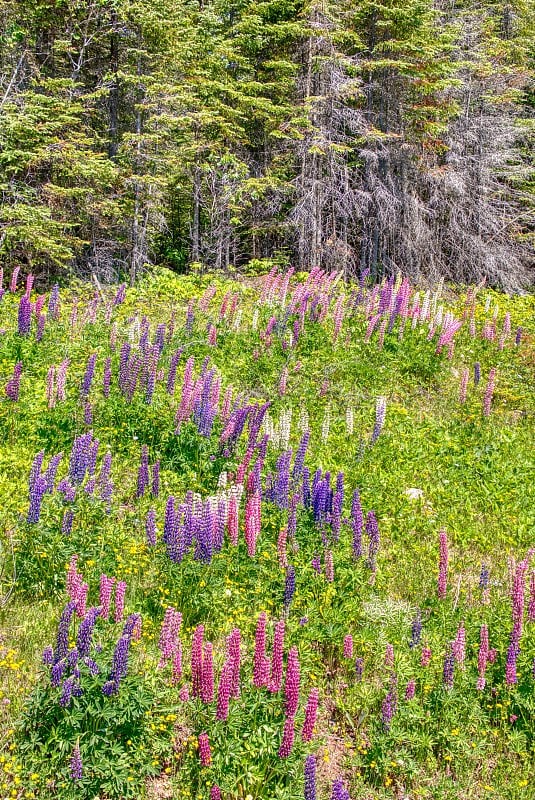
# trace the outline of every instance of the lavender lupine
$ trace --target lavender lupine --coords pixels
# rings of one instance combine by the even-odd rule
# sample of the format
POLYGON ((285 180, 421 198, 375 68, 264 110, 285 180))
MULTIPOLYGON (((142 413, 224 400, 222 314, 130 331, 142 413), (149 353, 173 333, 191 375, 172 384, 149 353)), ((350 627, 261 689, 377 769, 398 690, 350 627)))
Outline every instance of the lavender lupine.
POLYGON ((332 583, 334 580, 334 559, 332 550, 329 549, 325 551, 325 577, 327 582, 332 583))
POLYGON ((386 731, 390 730, 392 720, 396 710, 397 704, 397 697, 395 687, 395 681, 392 679, 390 688, 382 704, 382 722, 383 726, 386 731))
POLYGON ((18 334, 21 336, 26 336, 30 333, 31 327, 31 323, 32 307, 30 302, 26 295, 24 295, 20 298, 18 310, 18 334))
POLYGON ((5 393, 8 399, 13 402, 17 402, 19 398, 20 388, 20 381, 22 373, 22 362, 17 362, 14 367, 12 376, 5 387, 5 393))
POLYGON ((17 288, 17 283, 18 277, 20 270, 20 266, 18 265, 14 267, 11 277, 10 285, 9 290, 12 294, 16 292, 17 288))
POLYGON ((162 668, 166 662, 172 659, 178 648, 178 638, 182 621, 182 614, 176 611, 172 606, 166 609, 163 621, 158 645, 161 655, 158 667, 162 668))
POLYGON ((449 559, 448 543, 446 531, 442 529, 439 534, 439 569, 437 589, 439 598, 442 599, 446 598, 447 588, 448 561, 449 559))
POLYGON ((304 800, 316 800, 317 796, 316 783, 316 757, 312 754, 306 757, 304 769, 304 800))
POLYGON ((385 666, 390 667, 394 667, 394 648, 391 643, 387 643, 385 650, 384 658, 384 662, 385 666))
POLYGON ((384 425, 386 414, 386 397, 378 397, 376 401, 376 415, 374 428, 370 439, 370 443, 373 444, 376 442, 380 435, 384 425))
POLYGON ((309 742, 312 738, 316 721, 319 702, 319 691, 316 687, 310 691, 305 709, 305 717, 301 735, 302 740, 305 742, 309 742))
POLYGON ((350 800, 349 791, 345 787, 342 778, 337 778, 333 783, 331 798, 331 800, 350 800))
POLYGON ((369 538, 369 542, 367 566, 372 572, 376 572, 376 557, 379 549, 380 539, 378 525, 374 511, 369 511, 366 518, 366 532, 369 538))
POLYGON ((83 779, 83 765, 80 751, 79 744, 76 744, 73 750, 70 761, 70 773, 72 781, 77 782, 83 779))

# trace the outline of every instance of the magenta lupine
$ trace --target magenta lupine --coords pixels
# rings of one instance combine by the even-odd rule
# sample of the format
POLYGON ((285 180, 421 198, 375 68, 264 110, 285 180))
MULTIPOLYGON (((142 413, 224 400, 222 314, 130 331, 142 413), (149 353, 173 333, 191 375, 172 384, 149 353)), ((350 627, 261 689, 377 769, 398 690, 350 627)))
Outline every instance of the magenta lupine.
POLYGON ((279 565, 282 569, 286 569, 288 566, 288 562, 286 549, 287 543, 287 528, 283 527, 279 533, 277 544, 278 559, 279 565))
POLYGON ((469 377, 469 368, 464 368, 461 373, 460 385, 459 394, 459 403, 464 404, 466 400, 468 383, 469 377))
POLYGON ((214 785, 211 787, 210 794, 210 800, 222 800, 222 795, 220 787, 218 785, 214 785))
POLYGON ((285 695, 285 713, 287 717, 294 717, 298 707, 300 682, 300 668, 297 648, 295 646, 289 649, 286 676, 284 691, 285 695))
POLYGON ((487 384, 485 391, 483 403, 483 410, 484 416, 488 417, 490 415, 492 398, 494 393, 496 373, 496 368, 492 368, 489 373, 487 384))
POLYGON ((114 619, 116 623, 122 620, 124 615, 124 606, 126 587, 126 582, 122 581, 118 581, 116 585, 114 619))
POLYGON ((211 753, 209 738, 207 734, 204 732, 199 735, 198 740, 198 747, 200 760, 202 766, 208 766, 211 762, 212 758, 211 753))
POLYGON ((511 594, 512 606, 512 615, 515 637, 519 640, 522 634, 525 599, 525 577, 528 567, 528 560, 524 559, 517 564, 515 569, 511 594))
POLYGON ((285 630, 285 624, 284 620, 279 620, 275 626, 273 647, 270 678, 268 687, 270 692, 275 693, 279 692, 282 688, 283 668, 283 654, 285 630))
POLYGON ((353 657, 353 638, 351 634, 349 634, 344 637, 343 646, 343 651, 344 657, 348 659, 353 657))
POLYGON ((213 647, 211 642, 205 642, 202 662, 201 683, 201 698, 204 703, 211 703, 214 699, 214 676, 213 653, 213 647))
POLYGON ((420 661, 422 667, 427 667, 431 661, 432 651, 426 643, 422 649, 420 661))
POLYGON ((449 558, 448 547, 448 543, 446 531, 442 529, 439 534, 439 563, 438 586, 438 597, 441 599, 446 598, 447 588, 448 558, 449 558))
POLYGON ((535 622, 535 570, 532 570, 530 577, 530 597, 528 607, 528 611, 527 618, 529 622, 535 622))
POLYGON ((191 656, 192 697, 200 697, 201 692, 202 670, 202 657, 204 630, 204 626, 201 624, 196 627, 192 637, 191 656))
POLYGON ((452 651, 456 662, 462 671, 465 667, 466 643, 466 634, 464 626, 462 622, 457 631, 456 637, 452 644, 452 651))
POLYGON ((5 386, 5 393, 8 399, 13 402, 17 402, 19 398, 20 388, 20 382, 22 371, 22 362, 17 362, 14 367, 12 377, 5 386))
POLYGON ((314 688, 310 691, 305 709, 305 717, 301 735, 302 740, 305 742, 309 742, 312 738, 316 721, 319 702, 319 690, 314 688))
POLYGON ((267 617, 266 612, 262 612, 259 617, 257 622, 255 638, 254 664, 253 673, 253 685, 258 688, 266 686, 269 679, 269 661, 266 655, 266 635, 267 617))
POLYGON ((179 698, 181 702, 188 702, 190 698, 190 694, 189 689, 187 685, 185 685, 180 689, 179 694, 179 698))
POLYGON ((234 628, 227 639, 227 643, 228 659, 232 664, 231 696, 237 699, 240 695, 240 682, 241 660, 241 633, 239 628, 234 628))
POLYGON ((86 582, 83 582, 79 585, 76 597, 74 599, 76 610, 77 615, 81 618, 85 615, 86 611, 87 598, 89 586, 86 582))
POLYGON ((229 703, 231 694, 233 665, 231 660, 227 659, 224 664, 221 673, 218 687, 216 719, 222 721, 227 721, 229 710, 229 703))
POLYGON ((257 538, 260 532, 260 497, 259 492, 249 496, 246 502, 245 513, 245 528, 244 535, 247 547, 249 557, 254 557, 256 550, 256 546, 257 538))
POLYGON ((175 686, 180 680, 182 676, 183 671, 182 664, 182 646, 180 641, 178 641, 174 652, 172 663, 172 682, 175 686))
POLYGON ((394 648, 392 644, 388 643, 385 648, 384 661, 385 666, 390 667, 394 667, 394 648))
POLYGON ((416 684, 414 679, 412 679, 408 681, 405 692, 405 698, 408 702, 409 701, 414 698, 415 694, 415 688, 416 684))
POLYGON ((286 717, 284 725, 282 741, 277 755, 281 758, 285 758, 289 756, 293 748, 295 733, 295 721, 293 717, 286 717))
POLYGON ((111 600, 113 588, 115 581, 114 577, 110 578, 104 574, 101 574, 100 579, 99 604, 101 606, 101 610, 100 614, 102 618, 108 620, 109 618, 111 606, 111 600))
POLYGON ((489 658, 489 644, 488 629, 486 625, 482 625, 480 631, 480 643, 478 655, 478 671, 477 690, 482 691, 485 687, 485 675, 489 658))
POLYGON ((286 394, 288 377, 288 368, 286 365, 282 370, 279 381, 279 387, 278 389, 280 397, 286 394))

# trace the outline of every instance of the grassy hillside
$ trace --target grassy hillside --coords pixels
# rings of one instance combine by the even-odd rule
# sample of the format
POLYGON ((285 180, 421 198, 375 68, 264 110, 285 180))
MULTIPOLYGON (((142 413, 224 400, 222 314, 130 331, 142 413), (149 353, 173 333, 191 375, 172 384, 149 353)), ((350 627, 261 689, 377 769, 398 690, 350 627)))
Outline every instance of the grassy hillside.
POLYGON ((427 290, 402 281, 348 286, 323 273, 266 276, 245 282, 174 275, 161 269, 128 291, 76 284, 43 296, 13 285, 0 299, 0 501, 1 612, 0 654, 1 798, 173 798, 271 800, 366 798, 531 798, 535 748, 535 490, 534 427, 535 306, 532 296, 506 296, 483 288, 427 290))

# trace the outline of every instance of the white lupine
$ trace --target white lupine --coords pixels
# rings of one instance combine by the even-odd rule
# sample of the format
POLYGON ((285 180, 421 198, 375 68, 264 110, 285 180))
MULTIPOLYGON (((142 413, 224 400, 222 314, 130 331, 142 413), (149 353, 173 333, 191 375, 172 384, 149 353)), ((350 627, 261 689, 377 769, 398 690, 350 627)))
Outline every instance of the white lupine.
POLYGON ((429 290, 425 293, 420 314, 420 321, 426 321, 429 315, 430 303, 431 295, 429 290))
POLYGON ((486 298, 485 305, 485 314, 488 313, 488 312, 490 308, 491 298, 489 294, 486 298))
POLYGON ((346 428, 348 435, 352 435, 354 431, 354 411, 352 406, 348 406, 346 409, 346 428))
POLYGON ((263 433, 269 437, 270 441, 272 441, 274 436, 274 424, 271 416, 268 411, 264 417, 262 425, 263 433))
POLYGON ((234 322, 233 326, 233 330, 238 333, 240 328, 242 317, 242 309, 238 309, 234 322))
POLYGON ((251 323, 253 332, 254 331, 256 331, 258 326, 259 310, 258 308, 255 308, 253 312, 252 319, 252 323, 251 323))
POLYGON ((298 422, 297 426, 300 433, 304 433, 305 431, 309 429, 309 416, 307 411, 305 408, 301 408, 299 414, 298 422))
POLYGON ((218 479, 218 489, 221 490, 225 490, 227 486, 227 482, 228 476, 226 471, 222 471, 218 479))
POLYGON ((283 449, 287 449, 289 444, 291 430, 292 408, 282 409, 279 421, 279 446, 283 449))
POLYGON ((140 332, 140 322, 137 316, 129 327, 127 335, 130 342, 133 343, 137 342, 139 340, 140 332))
POLYGON ((321 438, 322 443, 325 444, 327 441, 329 436, 331 419, 330 409, 331 408, 327 407, 322 425, 321 438))

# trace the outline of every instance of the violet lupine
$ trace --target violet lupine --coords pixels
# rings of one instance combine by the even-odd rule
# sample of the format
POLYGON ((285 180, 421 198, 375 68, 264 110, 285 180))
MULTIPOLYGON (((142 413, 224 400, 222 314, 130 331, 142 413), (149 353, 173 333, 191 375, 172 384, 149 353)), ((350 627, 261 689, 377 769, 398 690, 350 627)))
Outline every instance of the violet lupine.
POLYGON ((213 647, 211 642, 205 642, 202 663, 201 680, 200 695, 203 702, 210 703, 214 701, 214 676, 213 653, 213 647))
POLYGON ((211 762, 212 758, 210 744, 208 735, 204 732, 199 735, 198 740, 198 747, 200 760, 202 766, 208 766, 211 762))
POLYGON ((48 312, 49 316, 53 319, 57 319, 59 312, 59 288, 58 284, 55 284, 52 289, 50 293, 49 301, 48 306, 48 312))
POLYGON ((343 646, 343 650, 344 658, 348 659, 353 657, 353 638, 351 634, 349 634, 344 637, 343 646))
POLYGON ((153 464, 152 471, 152 477, 151 492, 153 497, 158 497, 160 490, 160 461, 158 460, 153 464))
POLYGON ((304 800, 316 800, 317 796, 316 783, 316 757, 312 754, 306 757, 304 769, 304 800))
POLYGON ((301 735, 302 741, 309 742, 312 738, 316 721, 319 702, 319 691, 316 687, 310 691, 305 709, 305 717, 301 735))
POLYGON ((522 339, 523 329, 520 325, 516 330, 515 339, 515 345, 518 346, 520 345, 522 339))
POLYGON ((82 398, 88 398, 94 376, 97 354, 93 353, 89 358, 87 364, 85 373, 82 382, 80 393, 82 398))
POLYGON ((111 696, 115 694, 119 691, 121 680, 127 675, 129 651, 133 631, 138 621, 139 615, 134 614, 129 617, 124 626, 122 634, 117 643, 114 652, 111 670, 108 679, 102 688, 102 692, 107 696, 111 696))
POLYGON ((43 336, 46 322, 46 316, 43 314, 38 314, 37 316, 36 339, 37 343, 41 341, 43 336))
POLYGON ((380 435, 384 425, 386 414, 386 398, 381 396, 376 399, 376 415, 374 428, 370 440, 370 444, 374 444, 376 442, 380 435))
POLYGON ((192 637, 191 656, 192 697, 200 697, 201 692, 202 672, 202 657, 204 630, 204 626, 201 624, 196 627, 192 637))
POLYGON ((416 647, 421 641, 422 625, 422 617, 421 612, 422 611, 418 610, 413 620, 411 628, 411 639, 409 643, 409 647, 412 648, 416 647))
POLYGON ((269 661, 266 655, 266 635, 267 617, 266 612, 262 612, 259 616, 256 627, 254 656, 253 679, 253 685, 258 688, 266 686, 269 680, 269 661))
POLYGON ((88 609, 79 627, 76 642, 76 647, 78 654, 81 658, 89 656, 93 631, 97 618, 101 612, 100 606, 99 606, 88 609))
POLYGON ((126 582, 122 581, 118 581, 116 585, 115 600, 114 621, 118 622, 122 620, 124 615, 124 606, 126 587, 126 582))
POLYGON ((446 689, 449 690, 453 688, 454 679, 455 659, 452 645, 451 643, 444 659, 443 670, 443 684, 446 689))
POLYGON ((67 656, 69 641, 69 630, 76 607, 75 601, 70 601, 63 610, 59 623, 53 660, 55 666, 67 656))
POLYGON ((364 662, 362 657, 357 657, 355 661, 355 673, 356 681, 359 682, 362 680, 363 672, 364 662))
POLYGON ((285 758, 289 756, 293 748, 295 733, 295 722, 293 717, 286 717, 284 725, 282 741, 277 755, 281 758, 285 758))
POLYGON ((474 384, 476 387, 479 383, 481 378, 481 367, 479 362, 475 362, 474 367, 474 384))
POLYGON ((283 654, 285 630, 285 625, 284 620, 279 620, 275 626, 273 647, 270 678, 268 686, 270 692, 275 693, 279 692, 282 688, 283 668, 283 654))
POLYGON ((80 751, 79 744, 76 744, 73 750, 70 761, 70 773, 72 781, 77 782, 83 779, 83 765, 80 751))
POLYGON ((511 634, 509 647, 507 652, 505 677, 507 685, 511 685, 516 684, 518 680, 517 673, 517 661, 520 650, 519 640, 513 631, 511 634))
POLYGON ((154 508, 151 508, 147 514, 145 529, 146 537, 146 542, 149 547, 154 547, 156 544, 156 512, 154 508))
POLYGON ((286 570, 285 585, 283 599, 283 604, 286 612, 288 611, 296 590, 296 580, 295 569, 293 565, 289 565, 286 570))
POLYGON ((101 574, 100 579, 99 602, 101 609, 100 616, 107 621, 109 618, 111 607, 111 601, 113 589, 115 582, 115 578, 106 576, 105 574, 101 574))
POLYGON ((32 306, 26 295, 24 295, 20 298, 18 310, 18 334, 21 336, 26 336, 30 333, 31 327, 31 322, 32 306))
POLYGON ((488 417, 490 415, 492 399, 494 391, 495 385, 496 372, 496 368, 492 368, 489 373, 489 375, 485 391, 483 403, 483 412, 485 417, 488 417))
POLYGON ((465 667, 464 665, 466 653, 466 631, 462 622, 457 631, 456 637, 452 644, 452 651, 456 662, 462 671, 465 667))
POLYGON ((366 530, 369 540, 368 555, 367 566, 372 572, 376 572, 376 558, 378 550, 379 550, 380 538, 377 520, 374 511, 369 511, 366 518, 366 530))
POLYGON ((297 648, 295 646, 289 649, 286 676, 284 691, 285 695, 285 713, 287 717, 294 717, 298 707, 300 680, 300 668, 297 648))
POLYGON ((415 695, 415 688, 416 684, 414 679, 412 679, 408 681, 405 692, 405 700, 409 701, 413 699, 415 695))
POLYGON ((485 687, 486 681, 485 676, 488 660, 489 662, 489 644, 488 629, 486 625, 482 625, 480 631, 480 643, 478 655, 478 672, 477 689, 481 692, 485 687))
POLYGON ((342 778, 337 778, 333 783, 332 791, 331 800, 350 800, 349 791, 345 787, 342 778))
POLYGON ((394 688, 392 685, 383 701, 382 706, 382 723, 385 730, 389 731, 391 726, 391 722, 395 713, 397 705, 397 696, 394 688))
POLYGON ((17 402, 19 398, 20 388, 20 382, 22 371, 22 362, 17 362, 14 367, 12 376, 5 387, 5 393, 8 399, 13 402, 17 402))
POLYGON ((136 495, 138 498, 143 496, 149 484, 149 465, 148 461, 149 457, 148 448, 145 444, 142 447, 140 465, 138 469, 136 495))
POLYGON ((439 534, 439 569, 437 589, 438 589, 438 597, 443 600, 446 597, 447 587, 448 559, 449 561, 448 543, 446 531, 442 529, 439 534))
POLYGON ((39 522, 41 511, 42 500, 48 489, 48 482, 45 476, 41 476, 37 477, 30 493, 30 504, 28 514, 26 520, 28 524, 35 524, 39 522))

